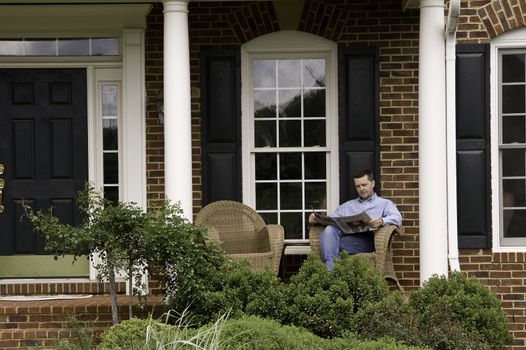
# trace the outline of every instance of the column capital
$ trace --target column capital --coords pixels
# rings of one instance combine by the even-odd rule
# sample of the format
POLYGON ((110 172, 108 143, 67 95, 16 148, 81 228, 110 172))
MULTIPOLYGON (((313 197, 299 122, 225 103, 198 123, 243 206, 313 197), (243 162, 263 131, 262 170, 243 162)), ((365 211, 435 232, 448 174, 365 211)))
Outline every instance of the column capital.
POLYGON ((189 0, 163 0, 164 9, 164 13, 171 12, 182 12, 187 13, 188 11, 188 6, 189 0))
POLYGON ((444 0, 421 0, 420 3, 420 9, 428 7, 439 7, 443 8, 445 7, 444 2, 444 0))

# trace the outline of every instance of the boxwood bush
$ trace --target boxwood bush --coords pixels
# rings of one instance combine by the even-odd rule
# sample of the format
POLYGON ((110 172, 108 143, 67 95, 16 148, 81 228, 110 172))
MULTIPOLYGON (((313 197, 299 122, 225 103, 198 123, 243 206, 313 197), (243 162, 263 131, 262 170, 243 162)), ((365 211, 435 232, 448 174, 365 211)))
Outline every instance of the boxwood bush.
POLYGON ((327 337, 340 336, 352 327, 355 312, 361 308, 364 304, 377 302, 387 297, 389 293, 388 285, 375 269, 366 261, 360 257, 344 254, 336 262, 334 270, 329 272, 319 257, 312 255, 305 261, 298 274, 292 277, 287 290, 288 304, 286 322, 303 327, 320 336, 327 337))
POLYGON ((248 262, 231 261, 227 259, 219 267, 209 270, 206 280, 207 288, 197 297, 188 295, 185 303, 182 297, 169 299, 168 306, 180 314, 185 310, 189 313, 193 322, 198 325, 202 325, 212 321, 228 312, 231 318, 239 317, 246 313, 278 319, 283 319, 281 315, 285 307, 283 298, 286 286, 271 271, 255 272, 251 270, 248 262))
POLYGON ((435 276, 427 281, 422 287, 411 294, 409 302, 410 307, 421 319, 421 326, 431 337, 436 339, 433 345, 438 346, 441 341, 447 342, 446 337, 449 331, 456 328, 471 337, 473 342, 478 342, 479 350, 484 343, 493 348, 502 348, 512 341, 508 326, 507 318, 501 307, 500 302, 490 290, 478 281, 466 277, 462 272, 452 272, 448 279, 444 276, 439 277, 435 276), (437 327, 445 324, 449 326, 437 327))
POLYGON ((501 308, 499 300, 486 287, 476 280, 470 279, 459 272, 453 272, 449 278, 434 276, 425 283, 423 287, 410 294, 408 303, 404 303, 400 295, 394 295, 377 303, 367 305, 357 312, 353 329, 362 339, 377 339, 388 336, 393 338, 402 343, 430 347, 434 349, 454 350, 468 350, 501 349, 511 342, 506 315, 501 308))
POLYGON ((303 327, 320 336, 327 337, 340 336, 351 327, 354 313, 365 304, 381 300, 389 294, 388 285, 375 269, 367 262, 360 257, 344 255, 336 263, 333 271, 328 271, 318 256, 312 255, 304 262, 297 275, 293 276, 289 284, 282 283, 272 272, 252 272, 247 262, 226 261, 210 273, 207 280, 208 290, 195 299, 191 299, 191 303, 183 305, 180 297, 172 300, 169 306, 179 312, 188 307, 194 322, 200 325, 210 321, 229 311, 231 319, 245 314, 271 318, 285 324, 291 324, 303 327))

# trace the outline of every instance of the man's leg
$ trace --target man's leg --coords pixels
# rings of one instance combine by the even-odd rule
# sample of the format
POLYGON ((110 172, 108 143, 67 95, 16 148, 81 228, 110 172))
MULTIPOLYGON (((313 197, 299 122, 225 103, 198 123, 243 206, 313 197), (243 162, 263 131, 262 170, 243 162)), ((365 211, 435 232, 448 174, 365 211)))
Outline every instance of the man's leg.
POLYGON ((364 233, 350 234, 342 236, 340 242, 340 247, 341 251, 344 251, 351 255, 359 253, 366 253, 375 251, 374 242, 374 232, 366 232, 364 233))
POLYGON ((333 226, 328 226, 324 229, 320 235, 320 247, 322 259, 326 265, 329 270, 331 270, 334 268, 334 264, 333 260, 339 256, 340 248, 340 242, 342 235, 342 231, 333 226))

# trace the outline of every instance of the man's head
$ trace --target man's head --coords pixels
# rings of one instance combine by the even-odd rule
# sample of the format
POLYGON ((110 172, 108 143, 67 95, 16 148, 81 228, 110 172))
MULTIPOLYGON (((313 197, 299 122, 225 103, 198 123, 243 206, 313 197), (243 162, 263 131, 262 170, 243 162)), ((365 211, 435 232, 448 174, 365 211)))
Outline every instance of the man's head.
POLYGON ((373 174, 369 170, 365 169, 358 172, 354 175, 354 184, 359 196, 363 199, 367 199, 371 197, 374 193, 374 189, 375 183, 373 174))

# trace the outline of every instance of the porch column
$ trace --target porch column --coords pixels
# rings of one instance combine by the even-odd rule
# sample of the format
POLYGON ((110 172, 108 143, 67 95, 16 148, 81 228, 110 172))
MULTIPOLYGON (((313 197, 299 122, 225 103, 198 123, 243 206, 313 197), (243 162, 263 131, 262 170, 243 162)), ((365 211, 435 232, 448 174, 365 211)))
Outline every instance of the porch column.
POLYGON ((174 202, 180 201, 185 217, 192 221, 192 164, 191 131, 190 82, 188 17, 188 0, 165 0, 164 5, 164 130, 165 152, 164 162, 165 168, 165 191, 166 197, 174 202))
POLYGON ((445 50, 444 27, 444 0, 421 0, 420 9, 419 69, 419 219, 420 241, 420 283, 426 282, 433 274, 447 275, 448 271, 447 232, 447 227, 446 136, 445 90, 445 50))

